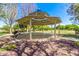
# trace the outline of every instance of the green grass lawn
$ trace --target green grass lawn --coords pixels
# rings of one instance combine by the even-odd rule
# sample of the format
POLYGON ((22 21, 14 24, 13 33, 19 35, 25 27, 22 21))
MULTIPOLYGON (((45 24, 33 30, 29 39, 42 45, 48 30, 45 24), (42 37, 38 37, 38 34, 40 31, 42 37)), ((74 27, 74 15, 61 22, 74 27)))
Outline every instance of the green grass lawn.
MULTIPOLYGON (((75 34, 75 31, 71 30, 60 30, 60 34, 75 34)), ((57 29, 57 31, 58 31, 58 30, 57 29)))
MULTIPOLYGON (((60 35, 61 34, 74 34, 76 33, 72 30, 60 30, 60 35)), ((47 31, 35 31, 38 32, 43 32, 54 33, 54 30, 51 31, 51 30, 47 31)), ((59 31, 59 30, 56 30, 57 35, 59 31)))
POLYGON ((79 34, 75 35, 75 31, 71 30, 60 30, 60 34, 64 37, 70 37, 74 38, 79 39, 79 34))
POLYGON ((74 38, 79 39, 79 34, 76 34, 75 36, 75 31, 69 30, 60 30, 60 34, 64 36, 62 37, 70 37, 74 38))
MULTIPOLYGON (((60 30, 60 33, 62 35, 65 37, 69 37, 78 38, 79 40, 79 35, 75 35, 75 31, 71 30, 60 30)), ((50 33, 54 33, 54 30, 50 31, 51 30, 47 31, 34 31, 37 32, 42 32, 47 33, 45 32, 50 33)), ((0 32, 0 36, 3 35, 8 34, 5 32, 0 32)), ((59 30, 56 30, 57 35, 59 30)))
POLYGON ((5 32, 0 32, 0 36, 3 35, 8 34, 5 32))
MULTIPOLYGON (((79 39, 79 35, 75 35, 75 31, 71 30, 60 30, 60 33, 63 37, 70 37, 79 39)), ((49 31, 43 31, 44 32, 54 33, 54 30, 51 31, 53 32, 49 31)), ((57 35, 59 30, 56 30, 57 35)), ((40 32, 40 31, 39 30, 39 32, 40 32)), ((41 32, 42 32, 42 31, 41 31, 41 32)))
POLYGON ((79 35, 71 34, 63 34, 63 37, 72 37, 78 39, 79 39, 79 35))

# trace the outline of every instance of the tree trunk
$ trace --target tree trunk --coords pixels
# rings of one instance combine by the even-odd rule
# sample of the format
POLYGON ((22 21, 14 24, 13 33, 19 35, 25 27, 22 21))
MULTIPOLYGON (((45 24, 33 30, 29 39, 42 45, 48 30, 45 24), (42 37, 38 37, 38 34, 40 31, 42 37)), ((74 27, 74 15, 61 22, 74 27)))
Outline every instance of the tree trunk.
POLYGON ((10 26, 10 30, 9 33, 12 34, 12 26, 10 26))

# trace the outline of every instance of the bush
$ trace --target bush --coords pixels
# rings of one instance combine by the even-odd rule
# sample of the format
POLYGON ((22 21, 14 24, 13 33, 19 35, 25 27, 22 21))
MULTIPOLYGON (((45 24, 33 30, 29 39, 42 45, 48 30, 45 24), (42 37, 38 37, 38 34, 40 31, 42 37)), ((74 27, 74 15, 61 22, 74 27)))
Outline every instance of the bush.
POLYGON ((8 33, 6 32, 0 32, 0 36, 8 33))
POLYGON ((16 48, 16 45, 14 44, 8 44, 3 48, 7 50, 12 50, 16 48))
POLYGON ((55 28, 59 29, 64 30, 66 26, 64 25, 60 25, 55 28))
POLYGON ((4 32, 8 32, 9 34, 10 28, 10 27, 6 25, 4 25, 4 26, 0 28, 0 30, 2 30, 4 32))
POLYGON ((6 49, 2 48, 0 48, 0 51, 6 51, 6 49))
POLYGON ((78 46, 79 46, 79 41, 74 42, 75 45, 78 46))

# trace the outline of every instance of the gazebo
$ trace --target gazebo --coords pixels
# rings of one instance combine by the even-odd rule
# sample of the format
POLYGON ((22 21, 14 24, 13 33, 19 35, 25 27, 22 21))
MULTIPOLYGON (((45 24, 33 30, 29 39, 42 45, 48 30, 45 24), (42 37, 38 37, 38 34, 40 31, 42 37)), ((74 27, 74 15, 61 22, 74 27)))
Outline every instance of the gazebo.
POLYGON ((60 18, 58 17, 52 17, 48 15, 49 14, 40 10, 38 10, 36 11, 29 14, 29 15, 17 20, 18 24, 25 26, 29 25, 30 27, 30 32, 29 30, 30 35, 30 39, 32 39, 32 26, 35 25, 54 25, 54 29, 55 27, 54 32, 54 37, 56 37, 56 24, 60 24, 61 22, 60 18))

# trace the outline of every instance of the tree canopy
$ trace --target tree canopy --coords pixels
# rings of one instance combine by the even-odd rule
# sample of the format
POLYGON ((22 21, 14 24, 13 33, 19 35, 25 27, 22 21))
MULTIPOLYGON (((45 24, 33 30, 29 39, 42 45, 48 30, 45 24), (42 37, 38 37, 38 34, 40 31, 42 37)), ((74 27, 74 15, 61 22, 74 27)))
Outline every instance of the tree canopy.
POLYGON ((69 8, 67 9, 67 13, 71 16, 70 20, 74 23, 72 24, 79 24, 79 4, 77 3, 78 4, 73 3, 75 4, 71 4, 69 8))

